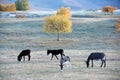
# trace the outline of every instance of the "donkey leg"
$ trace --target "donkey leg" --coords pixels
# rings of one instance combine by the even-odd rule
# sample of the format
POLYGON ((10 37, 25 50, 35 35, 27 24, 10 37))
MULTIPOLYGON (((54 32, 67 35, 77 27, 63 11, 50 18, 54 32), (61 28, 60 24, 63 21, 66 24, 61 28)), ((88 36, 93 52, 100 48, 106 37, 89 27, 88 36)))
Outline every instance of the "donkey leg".
POLYGON ((100 67, 102 67, 104 62, 102 59, 102 63, 100 67))
POLYGON ((23 60, 25 63, 25 56, 23 56, 23 60))
POLYGON ((106 67, 106 61, 104 61, 104 67, 106 67))
POLYGON ((55 55, 58 61, 59 57, 58 59, 57 55, 55 55))
POLYGON ((65 54, 61 53, 61 57, 65 56, 65 54))
POLYGON ((69 67, 71 70, 72 67, 70 62, 68 62, 69 67))
POLYGON ((28 57, 28 61, 30 61, 31 56, 29 54, 28 57))
POLYGON ((65 62, 65 63, 68 69, 70 67, 69 64, 69 62, 65 62))
POLYGON ((61 62, 60 67, 61 71, 63 71, 63 66, 64 66, 61 62))
POLYGON ((90 67, 93 67, 93 60, 91 60, 92 62, 92 66, 90 67))
POLYGON ((53 56, 52 54, 51 61, 53 57, 53 56))

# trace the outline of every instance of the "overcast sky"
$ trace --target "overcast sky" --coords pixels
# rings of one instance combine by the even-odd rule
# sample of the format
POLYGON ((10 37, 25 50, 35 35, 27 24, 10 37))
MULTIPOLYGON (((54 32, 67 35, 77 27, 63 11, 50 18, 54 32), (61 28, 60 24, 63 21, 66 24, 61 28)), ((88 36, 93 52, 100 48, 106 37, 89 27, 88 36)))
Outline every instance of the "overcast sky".
MULTIPOLYGON (((120 0, 29 0, 30 2, 31 11, 32 10, 56 10, 63 6, 66 7, 71 7, 72 10, 83 10, 86 9, 84 10, 94 9, 92 10, 100 9, 104 6, 108 5, 113 6, 119 9, 120 9, 120 0)), ((7 4, 8 3, 12 3, 16 1, 17 0, 0 0, 0 3, 7 4)))

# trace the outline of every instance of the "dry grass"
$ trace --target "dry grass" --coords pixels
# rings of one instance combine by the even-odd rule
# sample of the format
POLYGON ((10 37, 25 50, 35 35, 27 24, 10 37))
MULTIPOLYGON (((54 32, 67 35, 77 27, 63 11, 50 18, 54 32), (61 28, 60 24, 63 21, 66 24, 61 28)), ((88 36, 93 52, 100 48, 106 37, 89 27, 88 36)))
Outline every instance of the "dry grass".
POLYGON ((57 80, 55 79, 60 80, 118 80, 120 79, 119 74, 120 76, 120 65, 119 60, 120 62, 120 57, 119 53, 118 53, 114 51, 105 51, 107 56, 107 67, 105 68, 101 68, 99 67, 101 62, 99 61, 95 61, 94 64, 94 68, 86 68, 85 62, 84 62, 87 58, 90 52, 94 52, 94 49, 93 51, 81 50, 65 50, 65 54, 70 56, 71 57, 72 69, 70 69, 65 66, 63 72, 60 71, 59 65, 59 61, 55 58, 54 57, 52 61, 50 61, 50 56, 48 56, 46 55, 46 51, 32 52, 31 54, 32 58, 30 62, 26 61, 27 62, 17 62, 16 57, 18 52, 15 52, 12 54, 5 53, 8 55, 2 54, 0 57, 0 68, 1 66, 0 73, 0 80, 57 80))
POLYGON ((32 21, 40 21, 45 19, 43 18, 7 18, 9 19, 4 18, 2 19, 0 19, 0 23, 8 23, 15 22, 19 22, 32 21))
POLYGON ((119 37, 119 33, 115 32, 114 25, 115 24, 117 19, 110 19, 110 20, 105 18, 95 19, 97 18, 81 19, 77 18, 73 19, 72 18, 74 27, 73 25, 74 32, 69 35, 62 35, 61 33, 61 40, 59 41, 55 41, 55 39, 56 35, 51 34, 49 35, 44 33, 42 30, 43 19, 38 18, 40 19, 1 19, 0 22, 1 26, 0 31, 2 32, 0 50, 0 80, 119 80, 120 78, 120 60, 119 37), (60 71, 59 65, 59 61, 54 58, 53 61, 50 61, 50 56, 47 56, 45 49, 50 48, 50 49, 54 48, 61 48, 66 49, 65 54, 70 56, 71 58, 72 68, 71 70, 65 67, 63 72, 60 71), (99 61, 95 61, 95 67, 93 68, 86 68, 86 65, 84 61, 86 60, 90 52, 95 52, 96 50, 101 52, 105 52, 107 56, 107 67, 105 68, 101 68, 99 67, 101 62, 99 61), (29 48, 32 49, 32 53, 31 54, 32 58, 30 62, 26 61, 27 62, 18 62, 16 58, 17 58, 17 55, 21 52, 19 51, 25 48, 29 48), (44 50, 45 51, 40 51, 40 50, 44 50), (33 52, 34 51, 39 51, 37 52, 33 52), (74 50, 69 50, 72 49, 74 50))

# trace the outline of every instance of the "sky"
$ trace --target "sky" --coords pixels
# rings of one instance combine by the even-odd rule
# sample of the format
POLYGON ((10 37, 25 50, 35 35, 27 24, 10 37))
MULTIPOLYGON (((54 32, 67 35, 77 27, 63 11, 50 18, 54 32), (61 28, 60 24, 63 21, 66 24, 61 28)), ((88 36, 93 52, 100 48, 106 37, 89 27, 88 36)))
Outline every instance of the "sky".
MULTIPOLYGON (((31 10, 57 10, 63 6, 64 7, 71 7, 72 10, 98 10, 105 6, 108 6, 106 5, 117 7, 115 8, 120 9, 120 0, 29 0, 30 2, 30 6, 31 10)), ((7 4, 9 3, 13 3, 17 0, 0 0, 0 3, 7 4)))

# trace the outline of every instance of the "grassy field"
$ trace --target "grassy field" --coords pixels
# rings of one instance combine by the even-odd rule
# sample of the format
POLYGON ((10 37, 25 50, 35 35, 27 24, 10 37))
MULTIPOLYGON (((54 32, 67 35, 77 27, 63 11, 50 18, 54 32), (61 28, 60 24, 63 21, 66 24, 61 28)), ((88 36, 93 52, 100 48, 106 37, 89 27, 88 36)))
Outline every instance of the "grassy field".
POLYGON ((120 80, 120 33, 116 31, 115 25, 118 18, 73 18, 71 19, 73 23, 73 32, 69 34, 60 34, 60 41, 56 41, 56 34, 52 34, 46 33, 43 30, 43 26, 44 22, 43 19, 39 18, 29 18, 19 19, 13 18, 15 19, 0 19, 0 72, 0 80, 120 80), (64 69, 65 70, 61 72, 59 66, 59 61, 58 59, 57 61, 55 57, 52 61, 50 59, 51 55, 47 56, 46 50, 49 49, 57 49, 60 48, 64 49, 66 55, 69 55, 71 58, 72 69, 67 68, 65 65, 64 69), (107 57, 107 67, 105 68, 100 68, 101 61, 95 61, 94 64, 94 68, 86 68, 85 60, 86 60, 88 56, 91 52, 105 52, 107 57), (21 50, 25 49, 28 48, 32 50, 31 57, 32 55, 31 61, 21 62, 17 62, 17 57, 21 50))
MULTIPOLYGON (((86 65, 84 61, 88 58, 87 57, 90 53, 91 52, 96 52, 93 50, 65 50, 65 54, 70 56, 71 58, 72 69, 70 69, 65 66, 64 65, 64 69, 61 73, 59 66, 59 60, 58 60, 54 57, 52 61, 50 59, 51 56, 47 56, 46 51, 32 52, 31 55, 32 56, 31 61, 21 62, 17 62, 17 56, 16 58, 18 52, 11 53, 5 56, 6 55, 1 55, 0 58, 0 80, 57 80, 55 79, 60 80, 119 80, 120 78, 120 61, 120 57, 119 53, 112 51, 103 51, 106 53, 107 57, 107 67, 105 68, 100 68, 101 61, 95 61, 94 64, 94 68, 88 67, 90 68, 86 68, 86 65)), ((27 60, 27 57, 26 58, 27 60)))
POLYGON ((73 29, 72 33, 66 33, 60 34, 60 42, 56 41, 57 34, 46 33, 44 32, 43 27, 44 22, 43 19, 39 18, 35 19, 30 18, 24 19, 1 19, 0 22, 0 39, 1 37, 0 44, 0 50, 4 52, 6 50, 10 52, 10 51, 15 50, 20 51, 23 49, 29 48, 30 49, 33 51, 46 50, 48 47, 48 49, 61 48, 66 49, 89 50, 120 50, 120 32, 117 32, 115 27, 117 19, 117 18, 71 18, 73 25, 72 27, 73 29))

